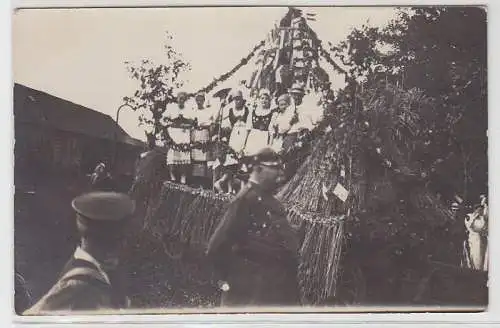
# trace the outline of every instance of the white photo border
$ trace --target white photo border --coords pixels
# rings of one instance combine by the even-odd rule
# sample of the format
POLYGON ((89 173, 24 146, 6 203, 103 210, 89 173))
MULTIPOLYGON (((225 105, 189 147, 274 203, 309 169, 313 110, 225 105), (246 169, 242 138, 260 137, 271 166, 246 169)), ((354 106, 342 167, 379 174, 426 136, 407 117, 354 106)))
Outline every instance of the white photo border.
MULTIPOLYGON (((2 96, 0 100, 3 108, 0 121, 4 125, 0 130, 0 139, 4 144, 1 149, 3 159, 0 163, 4 184, 0 196, 1 208, 3 212, 3 238, 0 237, 2 257, 2 263, 1 306, 0 320, 7 324, 14 322, 16 327, 26 326, 53 327, 101 327, 105 325, 119 324, 124 327, 150 326, 161 327, 168 325, 196 327, 201 326, 215 327, 230 326, 239 327, 252 325, 265 326, 289 326, 336 325, 358 327, 370 326, 374 327, 410 325, 427 326, 445 326, 453 324, 465 324, 469 327, 500 324, 500 284, 496 278, 500 273, 498 257, 491 256, 490 275, 490 297, 488 311, 483 313, 467 313, 370 314, 366 313, 340 314, 260 314, 222 315, 213 314, 199 315, 145 315, 42 317, 31 318, 15 316, 13 309, 13 230, 13 149, 14 143, 12 101, 13 80, 12 75, 12 32, 11 17, 14 8, 41 7, 130 7, 183 6, 317 6, 388 6, 443 5, 486 5, 488 14, 488 47, 489 125, 489 176, 490 209, 491 216, 500 215, 499 196, 495 183, 500 183, 500 171, 496 171, 495 167, 500 164, 500 152, 498 148, 500 128, 496 122, 500 122, 500 113, 495 109, 500 108, 500 85, 498 81, 500 74, 500 65, 493 55, 500 52, 498 34, 500 30, 500 4, 493 1, 380 1, 375 2, 361 1, 259 1, 255 0, 242 2, 234 1, 205 1, 199 0, 185 1, 83 0, 18 0, 11 3, 4 1, 0 2, 2 16, 0 34, 3 44, 8 46, 8 50, 2 52, 1 69, 2 96)), ((500 249, 500 223, 490 220, 490 250, 500 249)))

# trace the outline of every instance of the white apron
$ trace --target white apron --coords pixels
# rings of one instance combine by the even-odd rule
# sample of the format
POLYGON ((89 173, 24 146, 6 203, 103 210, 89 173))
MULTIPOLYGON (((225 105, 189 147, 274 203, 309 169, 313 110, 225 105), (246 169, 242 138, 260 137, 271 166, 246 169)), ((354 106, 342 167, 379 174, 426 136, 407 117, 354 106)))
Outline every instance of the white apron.
POLYGON ((252 156, 256 154, 261 150, 269 145, 270 140, 270 136, 269 131, 265 131, 256 129, 251 129, 248 136, 244 152, 246 156, 252 156))
POLYGON ((241 152, 244 149, 248 131, 245 123, 241 122, 237 122, 232 129, 229 141, 229 146, 237 153, 241 152))
POLYGON ((180 144, 189 144, 191 140, 191 136, 190 129, 187 129, 175 127, 168 127, 167 130, 169 135, 175 144, 179 145, 180 144))
POLYGON ((283 143, 284 139, 283 137, 278 135, 279 136, 275 136, 273 140, 272 139, 271 147, 275 152, 279 153, 282 151, 283 147, 283 143))
MULTIPOLYGON (((191 160, 191 155, 190 151, 177 150, 170 148, 167 153, 167 164, 171 165, 190 164, 191 160)), ((169 127, 167 130, 171 138, 176 145, 190 144, 191 134, 190 129, 179 128, 175 127, 169 127)))

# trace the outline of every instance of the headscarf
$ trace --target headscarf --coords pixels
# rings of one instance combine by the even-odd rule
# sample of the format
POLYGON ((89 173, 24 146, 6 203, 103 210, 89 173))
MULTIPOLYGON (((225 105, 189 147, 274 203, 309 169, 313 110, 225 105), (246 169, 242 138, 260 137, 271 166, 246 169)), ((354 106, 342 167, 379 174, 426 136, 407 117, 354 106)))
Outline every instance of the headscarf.
POLYGON ((267 89, 261 89, 259 92, 259 98, 264 95, 266 95, 271 98, 271 92, 267 89))
POLYGON ((276 102, 279 103, 281 101, 286 101, 289 106, 291 103, 291 96, 288 94, 281 94, 283 95, 279 96, 276 102))
POLYGON ((239 97, 243 98, 243 95, 241 90, 237 89, 232 89, 229 95, 230 98, 233 99, 237 97, 239 97))
POLYGON ((294 93, 300 94, 304 95, 305 93, 304 89, 302 85, 298 83, 296 83, 289 89, 289 93, 293 94, 294 93))

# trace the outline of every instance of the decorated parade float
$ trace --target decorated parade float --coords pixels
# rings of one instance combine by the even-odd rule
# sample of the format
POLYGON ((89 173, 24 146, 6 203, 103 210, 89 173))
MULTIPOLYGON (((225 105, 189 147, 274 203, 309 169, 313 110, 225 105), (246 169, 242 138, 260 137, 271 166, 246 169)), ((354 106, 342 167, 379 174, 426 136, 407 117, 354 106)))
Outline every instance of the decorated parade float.
MULTIPOLYGON (((481 214, 469 217, 466 225, 427 187, 431 174, 419 164, 426 151, 422 136, 422 122, 416 109, 433 105, 420 90, 407 90, 390 81, 368 88, 357 82, 333 60, 307 22, 312 16, 292 8, 265 40, 259 44, 231 71, 223 75, 201 91, 212 96, 219 83, 226 80, 240 68, 256 58, 256 70, 242 87, 250 97, 265 88, 274 94, 280 94, 300 83, 305 91, 302 107, 311 112, 319 111, 317 125, 296 137, 288 147, 280 149, 286 161, 289 179, 276 196, 284 203, 291 221, 301 238, 299 281, 304 305, 467 305, 484 306, 487 302, 484 239, 487 216, 484 201, 481 214), (327 73, 319 66, 320 58, 346 77, 347 86, 332 99, 327 73), (464 258, 460 246, 474 234, 483 246, 474 263, 460 268, 464 258), (481 223, 470 223, 480 217, 481 223)), ((203 257, 206 244, 232 195, 170 182, 165 160, 168 149, 166 145, 146 153, 140 162, 131 194, 139 202, 141 214, 132 229, 126 254, 133 305, 140 307, 211 307, 217 305, 219 292, 211 264, 203 257)))

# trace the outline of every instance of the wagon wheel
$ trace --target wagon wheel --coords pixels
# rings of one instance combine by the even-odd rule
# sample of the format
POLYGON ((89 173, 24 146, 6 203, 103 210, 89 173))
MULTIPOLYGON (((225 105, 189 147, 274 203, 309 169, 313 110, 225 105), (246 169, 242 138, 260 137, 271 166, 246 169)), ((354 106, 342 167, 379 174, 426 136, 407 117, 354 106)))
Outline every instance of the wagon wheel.
POLYGON ((362 269, 357 265, 348 265, 343 271, 340 277, 340 282, 338 290, 336 294, 335 301, 336 305, 359 305, 364 303, 366 298, 366 281, 362 269))

